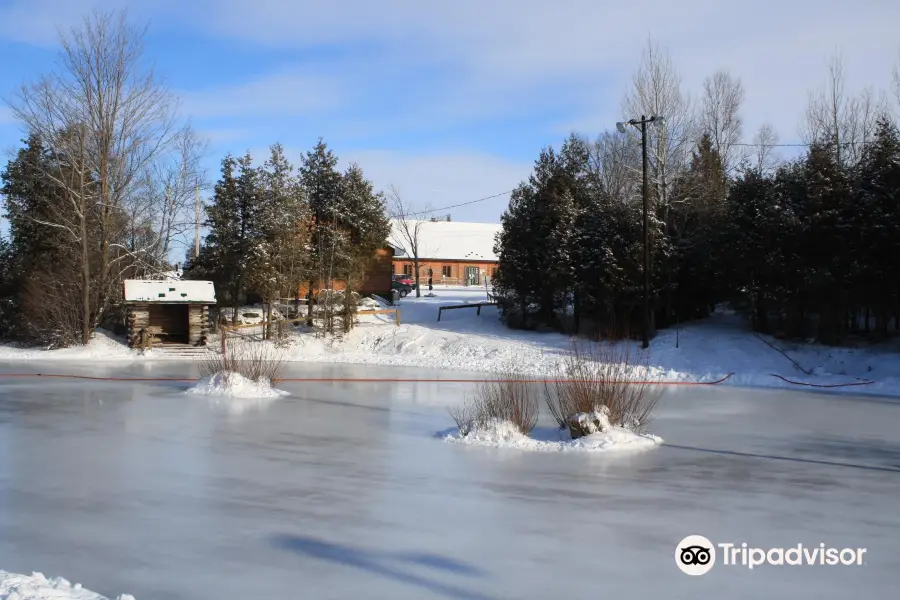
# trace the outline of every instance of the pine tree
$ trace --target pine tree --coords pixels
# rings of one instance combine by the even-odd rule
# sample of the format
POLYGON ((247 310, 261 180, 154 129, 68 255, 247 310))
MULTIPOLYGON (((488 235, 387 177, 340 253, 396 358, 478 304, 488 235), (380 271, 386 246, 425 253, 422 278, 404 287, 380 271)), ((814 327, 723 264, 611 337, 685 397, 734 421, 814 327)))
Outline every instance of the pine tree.
MULTIPOLYGON (((81 247, 67 230, 49 225, 57 218, 71 212, 71 204, 47 178, 46 173, 55 172, 64 178, 69 171, 65 164, 57 167, 38 136, 32 134, 0 175, 5 207, 10 226, 10 237, 7 247, 7 263, 4 268, 6 293, 1 301, 9 328, 1 334, 52 347, 67 346, 84 339, 86 328, 89 335, 95 322, 90 318, 98 313, 96 302, 92 302, 91 279, 87 278, 88 300, 88 322, 84 321, 82 301, 84 286, 81 247)), ((89 232, 94 225, 88 214, 85 225, 89 232)))
POLYGON ((249 154, 239 160, 228 154, 222 161, 220 180, 216 184, 212 204, 205 207, 208 221, 204 224, 211 230, 206 239, 200 262, 223 294, 223 300, 233 307, 232 321, 236 323, 238 310, 245 294, 247 262, 253 242, 256 207, 250 205, 254 198, 253 184, 255 177, 246 171, 252 169, 249 154))
MULTIPOLYGON (((299 169, 302 183, 307 195, 310 209, 310 250, 311 266, 308 275, 310 293, 319 286, 330 289, 334 278, 335 262, 340 263, 340 255, 347 244, 343 231, 340 225, 342 219, 341 190, 342 175, 336 169, 338 159, 321 138, 312 150, 308 151, 299 169)), ((308 318, 311 324, 313 299, 311 295, 308 307, 308 318)))
POLYGON ((353 288, 362 281, 373 264, 378 250, 384 246, 390 234, 391 226, 386 210, 383 194, 375 192, 372 183, 366 179, 362 170, 356 163, 352 163, 343 175, 342 185, 343 207, 343 222, 350 236, 350 243, 347 249, 347 268, 343 276, 346 282, 343 323, 346 332, 352 325, 353 321, 351 312, 354 308, 351 299, 353 288))
MULTIPOLYGON (((249 286, 266 300, 268 307, 267 322, 271 322, 272 306, 284 293, 297 294, 299 286, 305 275, 307 259, 306 234, 304 227, 307 215, 306 198, 293 167, 284 155, 283 147, 278 143, 270 147, 270 156, 262 168, 257 171, 259 188, 255 243, 248 258, 250 269, 248 280, 249 286)), ((271 331, 267 328, 265 335, 270 338, 271 331)))
MULTIPOLYGON (((900 304, 900 287, 896 274, 897 265, 900 265, 900 131, 886 116, 878 120, 873 143, 867 146, 863 151, 854 186, 853 217, 849 219, 850 229, 846 241, 857 258, 857 306, 874 310, 876 335, 880 338, 887 336, 889 320, 893 317, 896 325, 900 327, 900 315, 897 308, 900 304)), ((868 316, 865 323, 868 329, 868 316)))

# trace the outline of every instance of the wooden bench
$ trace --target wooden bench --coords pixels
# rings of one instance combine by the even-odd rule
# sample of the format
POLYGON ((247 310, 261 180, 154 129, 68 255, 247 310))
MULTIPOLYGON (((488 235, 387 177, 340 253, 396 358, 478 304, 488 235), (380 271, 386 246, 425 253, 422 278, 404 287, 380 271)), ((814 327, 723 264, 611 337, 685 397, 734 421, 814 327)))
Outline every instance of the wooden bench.
POLYGON ((449 310, 466 308, 477 307, 477 315, 480 315, 480 311, 482 306, 496 306, 498 302, 494 301, 484 301, 486 302, 469 303, 457 305, 441 306, 439 308, 438 321, 441 321, 442 311, 445 310, 449 310))

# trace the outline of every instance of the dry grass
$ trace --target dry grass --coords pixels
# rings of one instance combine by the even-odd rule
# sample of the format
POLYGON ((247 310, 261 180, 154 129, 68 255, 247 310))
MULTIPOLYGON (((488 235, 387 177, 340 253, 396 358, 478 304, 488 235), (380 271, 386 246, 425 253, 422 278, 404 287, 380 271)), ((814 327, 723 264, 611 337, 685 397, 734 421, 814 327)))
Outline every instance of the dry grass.
POLYGON ((655 384, 659 382, 659 378, 649 379, 646 359, 633 356, 628 342, 615 345, 601 342, 574 342, 561 365, 561 374, 554 383, 545 384, 545 400, 551 414, 561 428, 570 427, 569 417, 581 413, 593 413, 607 407, 610 424, 631 428, 637 431, 647 424, 662 391, 655 384))
POLYGON ((475 390, 461 406, 450 409, 451 416, 455 421, 462 435, 467 435, 475 426, 482 425, 494 419, 508 421, 514 424, 524 434, 530 433, 537 423, 539 412, 539 391, 535 383, 526 381, 522 376, 508 369, 495 378, 478 384, 475 390))
POLYGON ((238 373, 248 379, 255 381, 267 380, 272 381, 277 380, 284 368, 284 359, 282 353, 270 343, 262 342, 251 343, 229 343, 226 354, 212 354, 200 363, 201 376, 210 377, 222 371, 238 373))

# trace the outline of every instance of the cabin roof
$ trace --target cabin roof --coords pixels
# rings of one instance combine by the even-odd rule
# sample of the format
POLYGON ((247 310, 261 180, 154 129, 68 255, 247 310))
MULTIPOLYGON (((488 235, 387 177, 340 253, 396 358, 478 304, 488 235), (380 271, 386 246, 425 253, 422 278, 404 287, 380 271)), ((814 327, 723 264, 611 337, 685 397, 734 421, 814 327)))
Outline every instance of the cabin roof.
POLYGON ((192 303, 215 304, 216 300, 213 282, 209 281, 169 281, 147 280, 124 280, 124 297, 126 302, 171 303, 192 303))

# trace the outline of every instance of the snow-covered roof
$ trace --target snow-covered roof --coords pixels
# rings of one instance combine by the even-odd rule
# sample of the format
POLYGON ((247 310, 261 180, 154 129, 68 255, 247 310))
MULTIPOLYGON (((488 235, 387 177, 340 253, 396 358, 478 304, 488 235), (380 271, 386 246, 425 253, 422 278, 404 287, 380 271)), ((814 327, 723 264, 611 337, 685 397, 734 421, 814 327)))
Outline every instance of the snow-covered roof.
POLYGON ((185 302, 216 304, 215 292, 213 282, 209 281, 161 281, 139 280, 124 280, 124 286, 125 302, 185 302))
MULTIPOLYGON (((501 231, 501 224, 446 221, 408 221, 410 232, 416 223, 420 223, 418 235, 418 255, 420 259, 447 260, 497 261, 498 259, 493 250, 496 234, 501 231)), ((388 242, 397 249, 396 256, 403 256, 401 248, 408 250, 409 245, 401 232, 400 220, 392 220, 392 231, 388 242)))

